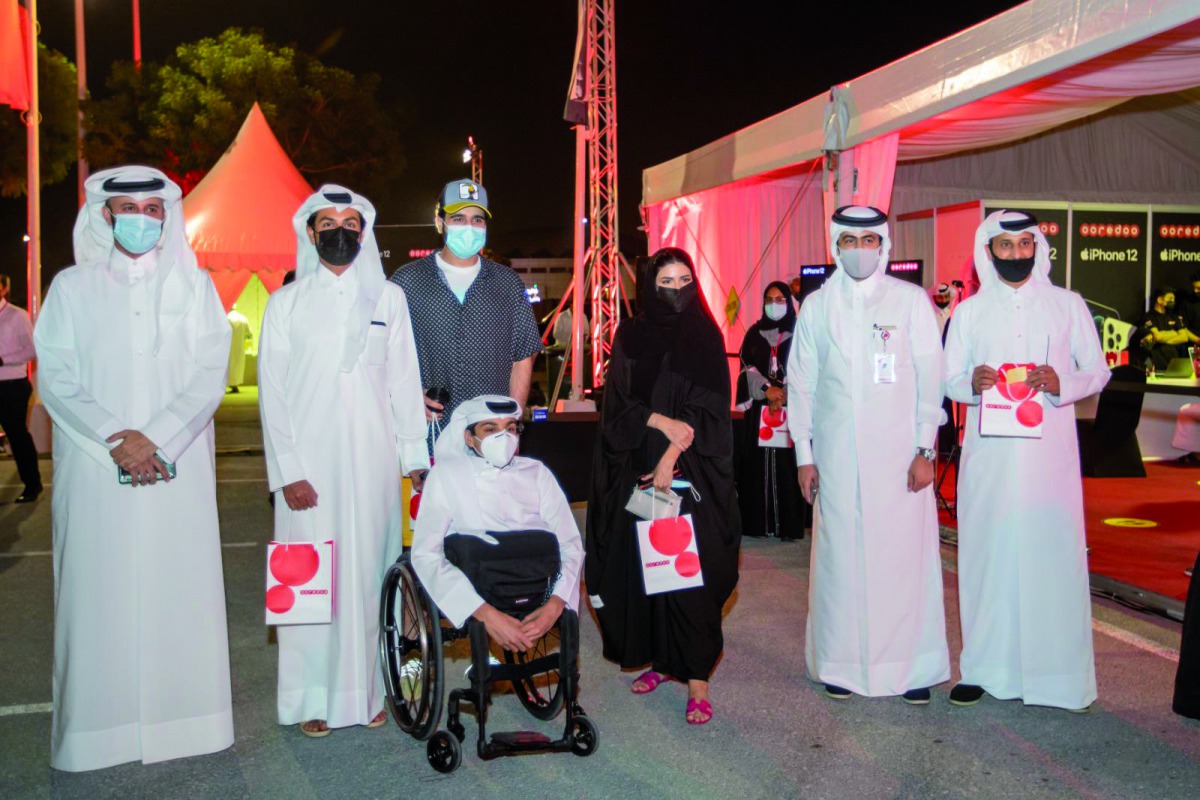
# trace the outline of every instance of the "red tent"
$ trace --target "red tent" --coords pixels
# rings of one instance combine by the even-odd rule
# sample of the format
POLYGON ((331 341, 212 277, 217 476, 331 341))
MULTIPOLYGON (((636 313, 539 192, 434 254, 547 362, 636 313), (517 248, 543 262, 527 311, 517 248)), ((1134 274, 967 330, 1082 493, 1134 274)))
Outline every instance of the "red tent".
POLYGON ((286 272, 295 268, 296 241, 291 222, 294 213, 313 191, 292 163, 271 130, 257 102, 252 108, 232 144, 207 175, 184 200, 187 235, 201 266, 209 271, 226 310, 233 305, 254 273, 271 292, 279 288, 286 272))

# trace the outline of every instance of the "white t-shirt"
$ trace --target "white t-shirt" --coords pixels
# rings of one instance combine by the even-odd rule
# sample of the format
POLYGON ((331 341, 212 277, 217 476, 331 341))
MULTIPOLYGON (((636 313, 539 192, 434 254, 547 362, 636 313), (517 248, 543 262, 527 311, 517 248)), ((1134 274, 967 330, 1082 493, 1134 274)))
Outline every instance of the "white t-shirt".
POLYGON ((442 258, 439 251, 435 255, 436 264, 441 271, 449 287, 460 303, 464 302, 467 291, 478 275, 481 267, 481 260, 477 257, 475 265, 465 267, 459 267, 451 265, 442 258))

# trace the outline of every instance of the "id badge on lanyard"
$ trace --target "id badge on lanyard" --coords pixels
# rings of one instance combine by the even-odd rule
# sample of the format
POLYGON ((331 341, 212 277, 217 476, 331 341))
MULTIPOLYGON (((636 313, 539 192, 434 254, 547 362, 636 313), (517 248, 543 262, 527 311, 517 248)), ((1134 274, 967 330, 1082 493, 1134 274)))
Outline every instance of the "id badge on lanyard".
POLYGON ((874 369, 874 384, 891 384, 895 382, 895 354, 888 352, 888 342, 895 327, 888 325, 882 326, 875 324, 873 328, 881 344, 881 351, 873 353, 874 369))

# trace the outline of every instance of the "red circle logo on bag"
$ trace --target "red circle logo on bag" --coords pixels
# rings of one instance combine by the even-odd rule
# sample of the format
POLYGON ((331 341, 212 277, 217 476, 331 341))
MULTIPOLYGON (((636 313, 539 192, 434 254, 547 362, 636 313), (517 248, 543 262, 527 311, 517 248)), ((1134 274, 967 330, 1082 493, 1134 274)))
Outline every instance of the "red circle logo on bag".
POLYGON ((1025 400, 1033 394, 1033 390, 1024 379, 1017 381, 1009 382, 1008 377, 1010 371, 1023 366, 1026 374, 1037 366, 1033 364, 1018 364, 1006 363, 999 366, 996 387, 1002 396, 1015 402, 1020 402, 1025 400))
POLYGON ((676 570, 682 577, 689 578, 694 576, 700 572, 700 562, 697 554, 693 552, 683 552, 677 558, 674 565, 676 570))
POLYGON ((409 510, 409 515, 411 519, 416 519, 419 510, 421 499, 421 493, 415 493, 410 497, 409 510))
POLYGON ((651 525, 649 532, 650 543, 657 551, 666 555, 677 555, 684 552, 692 540, 693 533, 689 522, 683 517, 656 519, 651 525))
POLYGON ((1042 423, 1043 417, 1043 408, 1040 402, 1032 400, 1026 400, 1017 407, 1016 416, 1018 422, 1027 427, 1036 427, 1042 423))
POLYGON ((759 438, 764 441, 770 440, 774 435, 774 430, 772 427, 764 426, 759 430, 759 438))
POLYGON ((772 411, 768 408, 764 413, 763 418, 764 423, 772 428, 781 427, 784 423, 785 417, 785 413, 783 409, 776 411, 772 411))
POLYGON ((298 586, 308 583, 316 574, 319 564, 319 557, 314 545, 307 543, 277 546, 272 552, 269 563, 271 573, 279 582, 288 586, 298 586))
POLYGON ((277 614, 283 614, 290 610, 293 606, 295 602, 295 594, 290 586, 279 584, 266 591, 266 608, 271 612, 277 614))

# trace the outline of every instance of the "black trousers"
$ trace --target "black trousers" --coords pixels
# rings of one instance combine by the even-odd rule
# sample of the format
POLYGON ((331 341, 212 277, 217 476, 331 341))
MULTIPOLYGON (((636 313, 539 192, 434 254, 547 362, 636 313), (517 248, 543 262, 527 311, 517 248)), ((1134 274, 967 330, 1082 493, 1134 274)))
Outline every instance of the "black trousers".
POLYGON ((35 446, 27 428, 26 421, 32 388, 27 378, 0 381, 0 427, 4 432, 9 442, 16 464, 19 476, 27 490, 41 491, 42 485, 38 464, 38 456, 35 446))

